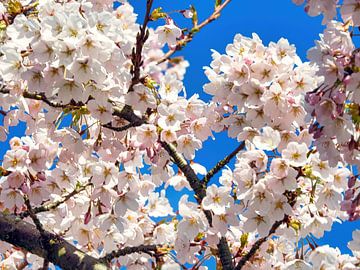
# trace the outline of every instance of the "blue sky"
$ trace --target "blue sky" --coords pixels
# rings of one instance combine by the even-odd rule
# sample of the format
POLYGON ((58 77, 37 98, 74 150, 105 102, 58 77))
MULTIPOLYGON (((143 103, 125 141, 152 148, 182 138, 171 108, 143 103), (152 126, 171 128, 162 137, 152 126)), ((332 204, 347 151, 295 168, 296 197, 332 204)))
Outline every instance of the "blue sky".
MULTIPOLYGON (((191 63, 187 71, 184 82, 188 96, 198 92, 203 100, 209 100, 210 96, 202 92, 202 86, 208 81, 203 71, 203 66, 209 65, 211 58, 211 48, 224 53, 226 45, 232 43, 234 35, 238 33, 248 37, 253 33, 257 33, 265 45, 272 41, 276 41, 282 37, 287 38, 290 44, 294 44, 301 59, 306 62, 306 51, 314 45, 314 40, 318 39, 325 26, 321 25, 322 17, 310 17, 304 12, 303 7, 299 7, 293 4, 291 0, 271 1, 267 0, 247 1, 233 0, 223 11, 220 18, 202 29, 188 45, 176 55, 182 55, 191 63)), ((228 139, 225 133, 216 136, 216 141, 209 140, 205 143, 203 149, 197 152, 195 161, 210 169, 220 159, 232 151, 238 144, 237 140, 228 139)), ((348 222, 341 224, 335 224, 332 231, 328 233, 316 243, 320 244, 328 244, 333 247, 339 247, 344 254, 350 252, 346 245, 352 238, 351 234, 354 229, 360 229, 360 221, 356 222, 348 222)), ((154 0, 154 7, 162 7, 164 12, 188 8, 190 4, 194 4, 198 12, 199 22, 208 17, 213 11, 213 1, 205 0, 192 1, 186 0, 175 1, 163 0, 154 0)), ((134 6, 135 12, 139 14, 139 21, 142 21, 145 8, 144 1, 136 0, 128 1, 134 6)), ((173 18, 181 27, 190 26, 181 16, 175 14, 173 18)), ((181 195, 175 192, 171 192, 172 204, 177 202, 181 195)), ((156 22, 149 25, 155 27, 156 22)))

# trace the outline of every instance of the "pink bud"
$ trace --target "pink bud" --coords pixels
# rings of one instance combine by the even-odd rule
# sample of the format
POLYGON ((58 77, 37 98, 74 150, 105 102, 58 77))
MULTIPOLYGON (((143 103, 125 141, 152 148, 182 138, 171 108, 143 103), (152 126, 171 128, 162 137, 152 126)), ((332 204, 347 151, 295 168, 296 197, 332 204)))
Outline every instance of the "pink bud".
POLYGON ((349 75, 348 75, 343 79, 343 83, 346 85, 348 85, 349 84, 351 80, 351 76, 349 75))
POLYGON ((31 189, 30 184, 28 182, 24 182, 21 186, 21 188, 22 192, 26 194, 30 193, 31 189))
POLYGON ((90 213, 91 208, 89 206, 89 209, 85 215, 84 222, 85 225, 89 223, 91 219, 91 211, 90 213))
POLYGON ((349 179, 348 183, 348 187, 351 188, 355 185, 356 181, 357 180, 355 176, 351 176, 349 179))
POLYGON ((350 200, 353 196, 354 192, 353 189, 349 189, 345 191, 344 201, 345 200, 350 200))
POLYGON ((253 62, 253 60, 246 58, 242 61, 244 61, 246 65, 250 66, 253 62))
POLYGON ((351 206, 352 202, 350 201, 342 201, 341 204, 341 211, 347 211, 347 212, 351 210, 351 206))
POLYGON ((193 16, 194 15, 192 11, 190 10, 181 10, 180 13, 186 18, 191 19, 193 16))
POLYGON ((344 92, 337 91, 333 93, 331 97, 335 103, 339 104, 343 104, 345 102, 346 98, 346 96, 344 92))
POLYGON ((309 93, 311 94, 306 94, 305 98, 306 102, 313 106, 317 104, 321 100, 320 96, 315 93, 309 93))

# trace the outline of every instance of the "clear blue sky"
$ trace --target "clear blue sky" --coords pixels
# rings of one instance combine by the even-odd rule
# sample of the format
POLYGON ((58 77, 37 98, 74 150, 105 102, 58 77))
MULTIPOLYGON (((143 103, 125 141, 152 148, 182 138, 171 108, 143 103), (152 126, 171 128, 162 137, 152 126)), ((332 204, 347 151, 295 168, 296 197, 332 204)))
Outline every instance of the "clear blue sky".
MULTIPOLYGON (((307 16, 301 7, 297 7, 289 0, 274 1, 264 0, 251 1, 247 0, 233 0, 223 12, 220 18, 206 27, 196 35, 193 41, 182 51, 177 55, 183 55, 191 63, 186 74, 184 83, 188 94, 199 93, 204 100, 208 100, 209 96, 202 93, 202 85, 208 81, 201 68, 210 64, 211 56, 210 49, 214 49, 222 53, 228 43, 231 43, 235 34, 240 33, 248 37, 254 32, 258 34, 265 44, 283 37, 287 38, 291 44, 295 44, 299 55, 305 62, 307 49, 313 46, 314 41, 323 30, 320 17, 312 18, 307 16)), ((204 144, 204 148, 197 153, 196 160, 209 169, 220 159, 230 152, 237 146, 237 142, 226 137, 225 133, 216 136, 216 141, 210 140, 204 144)), ((164 11, 184 9, 195 2, 200 22, 212 12, 214 0, 191 0, 154 0, 154 7, 163 7, 164 11)), ((326 234, 318 243, 327 244, 334 247, 338 246, 344 252, 349 252, 346 246, 347 242, 351 240, 351 233, 356 228, 360 228, 360 222, 347 223, 340 225, 336 224, 331 232, 326 234)), ((145 0, 130 0, 129 2, 135 7, 135 11, 139 14, 139 21, 143 20, 145 0)), ((11 136, 23 136, 23 125, 11 129, 11 136)), ((182 194, 170 191, 171 202, 174 207, 182 194)), ((0 157, 2 157, 8 148, 8 141, 0 144, 0 157)), ((185 22, 180 16, 176 15, 173 19, 185 22)), ((150 26, 157 26, 153 22, 150 26)))
MULTIPOLYGON (((211 48, 224 53, 226 45, 232 42, 236 32, 248 37, 256 32, 266 45, 271 41, 276 41, 282 37, 287 38, 291 44, 296 46, 298 55, 306 62, 306 52, 309 48, 314 46, 314 40, 318 39, 324 28, 321 24, 322 17, 310 17, 304 12, 303 7, 299 7, 293 4, 291 0, 272 1, 266 0, 251 1, 247 0, 233 0, 224 10, 218 20, 213 22, 201 30, 187 47, 176 55, 183 55, 191 63, 187 71, 184 82, 188 95, 199 93, 203 100, 209 100, 209 96, 202 92, 202 85, 208 81, 204 74, 203 67, 209 65, 211 58, 211 48)), ((203 149, 197 152, 195 161, 200 163, 209 169, 220 159, 232 151, 239 144, 234 140, 227 138, 225 133, 217 136, 215 141, 210 140, 205 143, 203 149)), ((335 224, 332 231, 316 242, 320 244, 328 244, 333 247, 338 246, 344 254, 350 252, 346 245, 352 238, 351 234, 354 229, 360 229, 360 221, 356 222, 347 222, 343 224, 335 224)), ((154 0, 154 7, 162 7, 165 12, 174 10, 185 9, 191 4, 195 4, 200 22, 211 14, 213 10, 213 1, 205 0, 192 1, 186 0, 175 1, 163 0, 154 0)), ((134 6, 135 12, 139 14, 138 20, 142 21, 144 12, 144 1, 136 0, 128 1, 134 6)), ((172 205, 176 204, 181 195, 171 191, 172 205)), ((178 15, 174 15, 175 22, 179 21, 179 25, 183 27, 184 20, 178 15)), ((155 27, 154 23, 149 26, 155 27)))

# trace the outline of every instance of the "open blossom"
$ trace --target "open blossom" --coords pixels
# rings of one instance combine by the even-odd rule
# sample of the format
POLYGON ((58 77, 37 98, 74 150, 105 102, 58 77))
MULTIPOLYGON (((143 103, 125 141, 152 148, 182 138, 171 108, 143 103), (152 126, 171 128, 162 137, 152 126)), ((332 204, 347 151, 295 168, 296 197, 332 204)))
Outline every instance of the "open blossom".
POLYGON ((198 233, 205 230, 208 226, 204 213, 198 210, 198 206, 194 203, 188 201, 188 195, 183 195, 179 202, 179 214, 184 218, 178 223, 178 228, 179 232, 189 240, 194 238, 198 233))
POLYGON ((305 165, 307 161, 307 156, 308 149, 305 143, 299 144, 296 142, 290 142, 287 147, 287 148, 282 151, 282 156, 284 160, 285 160, 291 165, 296 167, 305 165))
POLYGON ((192 160, 195 156, 195 150, 199 149, 203 146, 202 145, 201 141, 197 139, 192 135, 188 134, 190 135, 182 135, 178 138, 177 143, 177 149, 179 152, 184 154, 185 158, 192 160))
POLYGON ((115 204, 115 213, 120 216, 123 216, 126 212, 128 209, 134 211, 136 211, 138 208, 138 203, 135 198, 136 198, 135 194, 131 192, 127 192, 127 193, 119 197, 115 204))
POLYGON ((4 169, 6 169, 10 171, 22 171, 26 170, 26 159, 28 154, 25 150, 21 149, 15 149, 13 150, 9 150, 4 157, 3 164, 4 169))
POLYGON ((207 188, 207 194, 205 198, 203 199, 202 203, 202 207, 207 210, 211 210, 217 215, 225 214, 226 210, 226 207, 230 207, 233 202, 233 198, 229 195, 229 189, 226 187, 217 187, 216 185, 212 185, 207 188))
POLYGON ((264 127, 262 131, 261 135, 255 136, 253 140, 254 145, 259 149, 264 150, 274 150, 279 145, 280 141, 281 140, 279 131, 275 130, 270 127, 264 127))
POLYGON ((172 215, 173 213, 172 208, 169 203, 168 199, 165 196, 165 192, 166 191, 162 190, 160 197, 158 193, 150 193, 149 197, 148 206, 147 204, 148 211, 150 216, 157 217, 172 215))
POLYGON ((236 214, 237 210, 235 206, 232 207, 228 208, 227 208, 225 213, 219 214, 215 214, 213 217, 213 225, 214 229, 221 233, 221 235, 225 235, 228 229, 228 226, 237 226, 239 223, 239 221, 236 214))
POLYGON ((251 213, 247 215, 247 219, 244 223, 243 229, 247 231, 248 232, 252 232, 257 231, 261 237, 266 236, 268 233, 271 227, 272 222, 271 224, 270 218, 264 215, 261 215, 255 212, 251 212, 251 213))
POLYGON ((178 38, 181 36, 182 32, 177 26, 172 23, 161 26, 160 26, 156 29, 155 33, 158 34, 158 38, 159 42, 163 44, 166 43, 170 46, 175 46, 178 38))
POLYGON ((91 114, 101 122, 105 124, 110 122, 112 119, 112 107, 110 103, 105 101, 106 102, 102 102, 97 100, 90 100, 87 105, 88 110, 92 113, 91 114))
POLYGON ((143 147, 151 147, 156 142, 158 138, 158 134, 157 133, 156 128, 154 125, 146 124, 136 128, 137 134, 137 138, 138 142, 142 144, 143 147))

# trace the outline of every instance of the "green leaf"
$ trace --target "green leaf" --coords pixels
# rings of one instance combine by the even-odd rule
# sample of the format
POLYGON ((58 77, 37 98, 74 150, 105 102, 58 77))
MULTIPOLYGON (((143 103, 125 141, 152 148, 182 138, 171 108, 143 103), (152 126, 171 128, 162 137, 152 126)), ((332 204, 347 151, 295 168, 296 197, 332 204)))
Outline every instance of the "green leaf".
POLYGON ((0 23, 0 31, 4 31, 6 29, 7 25, 5 21, 3 20, 1 20, 0 23))
POLYGON ((155 21, 161 18, 163 18, 167 17, 167 15, 164 11, 163 13, 162 7, 161 7, 154 9, 150 16, 150 20, 155 21))
POLYGON ((247 233, 243 233, 245 234, 242 234, 240 239, 241 247, 242 248, 244 248, 246 245, 248 241, 248 238, 249 234, 247 233))
POLYGON ((222 0, 215 0, 215 8, 216 8, 222 4, 222 0))
POLYGON ((21 13, 23 8, 21 2, 16 0, 12 0, 8 2, 7 10, 8 12, 9 13, 13 15, 19 14, 21 13))
POLYGON ((193 14, 192 21, 195 28, 196 28, 196 27, 198 23, 198 19, 197 12, 194 6, 192 4, 190 7, 190 11, 191 10, 193 14))

